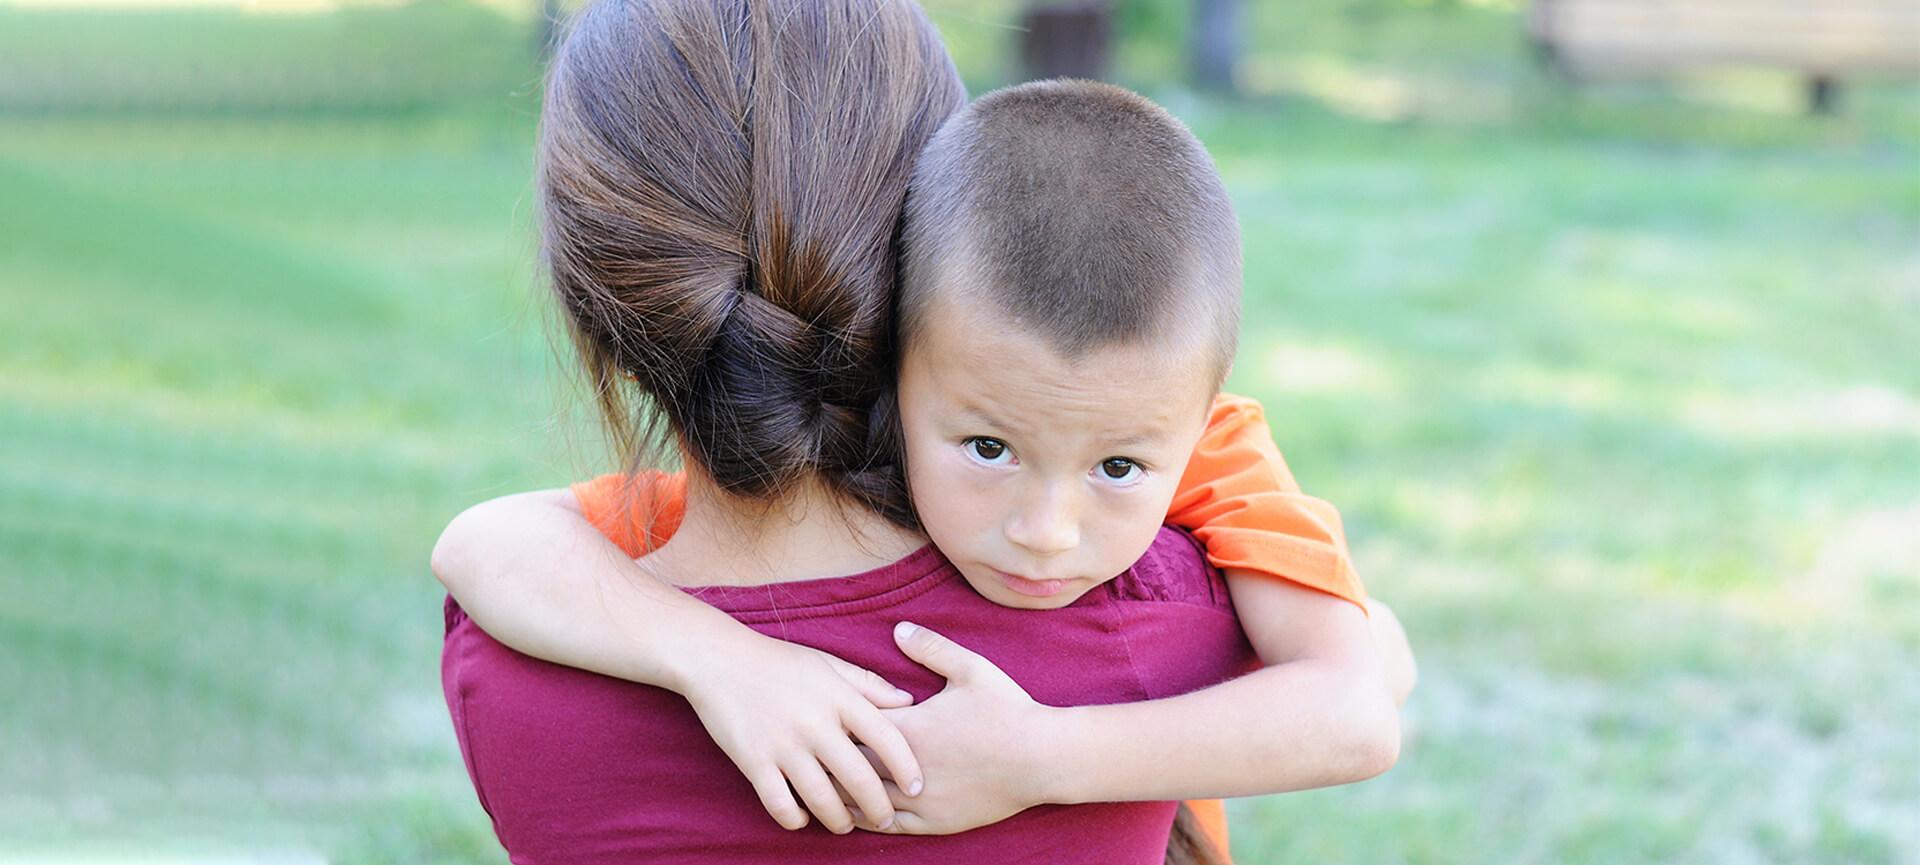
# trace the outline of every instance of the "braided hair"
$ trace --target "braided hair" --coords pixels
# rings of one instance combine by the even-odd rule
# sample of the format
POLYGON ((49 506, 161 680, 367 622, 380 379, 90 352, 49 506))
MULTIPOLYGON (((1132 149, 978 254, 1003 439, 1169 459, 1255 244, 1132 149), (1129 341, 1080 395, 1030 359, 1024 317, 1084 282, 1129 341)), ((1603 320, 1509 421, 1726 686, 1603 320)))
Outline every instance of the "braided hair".
POLYGON ((537 155, 542 258, 594 393, 617 445, 638 466, 650 450, 675 440, 721 490, 746 498, 773 499, 808 477, 905 527, 914 524, 901 473, 891 402, 896 228, 914 158, 939 124, 965 101, 963 87, 932 25, 908 0, 603 0, 579 13, 556 53, 548 77, 537 155))

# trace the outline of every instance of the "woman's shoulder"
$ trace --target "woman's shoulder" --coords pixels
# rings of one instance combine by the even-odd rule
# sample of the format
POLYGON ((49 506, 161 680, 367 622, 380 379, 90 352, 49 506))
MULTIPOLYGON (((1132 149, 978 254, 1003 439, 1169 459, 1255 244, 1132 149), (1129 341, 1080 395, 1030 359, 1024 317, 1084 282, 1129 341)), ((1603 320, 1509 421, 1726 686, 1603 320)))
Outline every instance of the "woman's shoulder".
POLYGON ((1258 661, 1237 619, 1225 581, 1219 571, 1208 563, 1203 547, 1184 531, 1164 527, 1137 564, 1111 583, 1109 597, 1131 667, 1142 693, 1149 699, 1177 695, 1211 685, 1256 668, 1258 661))
POLYGON ((1186 531, 1172 526, 1163 526, 1144 555, 1126 571, 1109 584, 1110 596, 1121 602, 1165 602, 1201 605, 1231 611, 1231 603, 1224 580, 1216 568, 1209 564, 1203 546, 1186 531))

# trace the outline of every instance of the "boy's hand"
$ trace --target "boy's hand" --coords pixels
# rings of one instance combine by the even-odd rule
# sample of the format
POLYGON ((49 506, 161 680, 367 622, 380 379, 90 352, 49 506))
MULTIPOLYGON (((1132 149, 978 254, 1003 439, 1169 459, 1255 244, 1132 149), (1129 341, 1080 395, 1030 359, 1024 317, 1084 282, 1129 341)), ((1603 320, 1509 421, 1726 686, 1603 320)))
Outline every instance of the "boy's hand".
POLYGON ((764 807, 782 827, 795 831, 807 825, 809 812, 831 831, 844 834, 854 828, 854 820, 842 799, 842 792, 876 824, 893 821, 894 810, 876 765, 917 793, 922 771, 902 733, 879 710, 912 705, 912 696, 897 689, 876 674, 821 651, 750 632, 688 675, 684 693, 710 735, 752 784, 764 807), (874 756, 871 764, 860 745, 874 756), (795 803, 795 790, 806 808, 795 803))
POLYGON ((925 790, 909 799, 893 783, 886 784, 893 810, 893 826, 884 828, 863 816, 860 828, 897 834, 950 834, 997 822, 1042 802, 1033 756, 1046 753, 1042 734, 1048 708, 1039 704, 991 661, 924 627, 901 623, 895 630, 896 642, 908 657, 948 679, 945 689, 918 705, 881 712, 907 737, 927 774, 925 790))

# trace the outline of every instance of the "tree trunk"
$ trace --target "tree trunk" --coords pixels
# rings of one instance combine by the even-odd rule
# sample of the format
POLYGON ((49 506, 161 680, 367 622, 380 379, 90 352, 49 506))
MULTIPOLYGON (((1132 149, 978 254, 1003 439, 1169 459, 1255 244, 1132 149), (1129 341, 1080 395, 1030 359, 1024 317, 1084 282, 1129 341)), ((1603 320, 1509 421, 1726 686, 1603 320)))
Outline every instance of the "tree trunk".
POLYGON ((1189 47, 1189 64, 1193 83, 1201 89, 1218 93, 1233 94, 1238 92, 1237 69, 1241 48, 1241 35, 1244 25, 1243 3, 1238 0, 1193 0, 1193 14, 1189 47))
POLYGON ((1807 84, 1807 99, 1809 113, 1816 116, 1830 116, 1836 111, 1839 95, 1839 85, 1834 77, 1824 74, 1816 74, 1809 78, 1807 84))
POLYGON ((1110 0, 1074 0, 1074 2, 1043 2, 1029 4, 1022 16, 1021 55, 1025 74, 1030 80, 1062 77, 1104 79, 1107 75, 1111 50, 1113 9, 1110 0))

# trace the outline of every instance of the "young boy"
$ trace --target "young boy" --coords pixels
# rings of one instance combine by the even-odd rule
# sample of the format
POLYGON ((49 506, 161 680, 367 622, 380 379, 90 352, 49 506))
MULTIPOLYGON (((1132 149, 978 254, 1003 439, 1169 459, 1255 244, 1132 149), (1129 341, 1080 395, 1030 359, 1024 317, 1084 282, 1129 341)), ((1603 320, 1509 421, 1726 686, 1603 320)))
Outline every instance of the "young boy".
MULTIPOLYGON (((1252 400, 1216 395, 1235 350, 1240 282, 1238 235, 1225 192, 1200 144, 1163 110, 1121 89, 1083 82, 1041 82, 988 94, 947 123, 922 154, 908 199, 899 316, 899 422, 912 498, 926 533, 980 595, 1002 605, 1041 610, 1068 606, 1124 571, 1144 553, 1166 521, 1193 529, 1225 576, 1243 627, 1267 669, 1179 699, 1191 709, 1172 721, 1189 731, 1207 725, 1176 765, 1111 764, 1059 767, 1093 797, 1247 794, 1357 780, 1390 765, 1398 740, 1391 707, 1411 684, 1411 658, 1391 614, 1377 607, 1370 627, 1334 509, 1298 493, 1252 400), (1367 733, 1328 739, 1367 753, 1301 753, 1308 733, 1343 727, 1367 733), (1258 740, 1267 759, 1247 761, 1245 740, 1258 740), (1215 742, 1241 738, 1231 761, 1215 742)), ((627 637, 670 614, 698 615, 630 561, 673 533, 685 485, 675 475, 609 476, 560 492, 497 499, 458 517, 435 550, 435 571, 471 617, 502 642, 534 656, 686 692, 725 751, 752 777, 770 738, 825 711, 838 726, 850 692, 883 709, 907 702, 864 671, 838 664, 839 686, 762 671, 767 665, 736 658, 687 673, 627 637), (711 678, 736 682, 725 699, 708 690, 711 678)), ((993 818, 992 796, 940 794, 967 787, 930 775, 925 797, 913 780, 892 791, 895 814, 868 808, 863 826, 894 831, 957 831, 993 818)), ((1113 716, 1076 734, 1113 740, 1178 738, 1166 715, 1113 716)), ((895 779, 918 779, 921 759, 951 743, 921 739, 906 756, 846 723, 895 779)), ((931 632, 907 630, 901 647, 920 661, 966 654, 931 632)), ((1224 850, 1224 824, 1217 803, 1194 804, 1224 850)), ((791 805, 769 809, 792 829, 791 805)), ((815 813, 838 830, 848 815, 815 813)), ((847 790, 870 780, 835 774, 847 790)))

